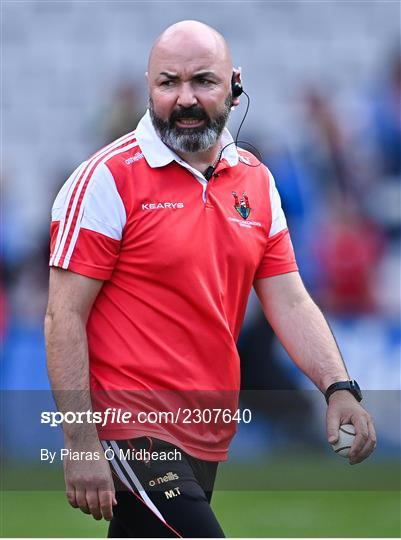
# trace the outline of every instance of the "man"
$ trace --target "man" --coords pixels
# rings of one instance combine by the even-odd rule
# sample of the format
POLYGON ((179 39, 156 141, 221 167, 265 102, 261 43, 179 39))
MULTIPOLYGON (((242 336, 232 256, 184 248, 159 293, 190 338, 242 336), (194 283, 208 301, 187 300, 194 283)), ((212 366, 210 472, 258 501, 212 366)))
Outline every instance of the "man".
POLYGON ((374 426, 368 414, 360 407, 333 337, 321 313, 304 289, 297 268, 284 216, 272 174, 250 154, 237 148, 225 127, 231 108, 238 106, 241 89, 240 70, 233 70, 229 50, 222 36, 213 29, 196 21, 183 21, 168 28, 154 44, 148 63, 149 110, 136 130, 99 151, 76 170, 59 193, 52 211, 52 239, 49 305, 45 321, 49 374, 60 411, 87 411, 93 408, 102 412, 122 410, 133 413, 135 420, 94 424, 64 424, 65 446, 73 452, 87 452, 100 459, 65 461, 66 490, 69 503, 96 518, 111 520, 108 536, 180 536, 223 537, 223 533, 209 505, 217 464, 226 458, 235 422, 225 421, 222 411, 235 412, 239 387, 239 361, 236 344, 251 286, 255 287, 266 316, 292 358, 321 391, 340 381, 328 398, 327 429, 329 442, 336 441, 340 424, 353 423, 357 433, 349 461, 358 464, 372 452, 375 444, 374 426), (169 422, 150 420, 151 411, 175 412, 169 422), (127 459, 130 451, 156 451, 156 458, 127 459), (167 463, 157 457, 164 452, 172 457, 167 463))

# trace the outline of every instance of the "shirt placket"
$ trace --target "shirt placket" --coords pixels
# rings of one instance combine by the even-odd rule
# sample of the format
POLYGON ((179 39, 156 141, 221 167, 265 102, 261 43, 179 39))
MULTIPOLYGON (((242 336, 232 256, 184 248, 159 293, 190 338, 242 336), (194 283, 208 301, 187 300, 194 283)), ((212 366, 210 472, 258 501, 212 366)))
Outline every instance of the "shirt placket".
POLYGON ((207 190, 208 182, 204 176, 198 171, 182 160, 178 160, 177 162, 183 167, 187 169, 195 178, 201 185, 202 187, 202 199, 205 204, 206 204, 207 198, 207 190))
POLYGON ((225 169, 230 166, 224 158, 218 165, 209 181, 207 181, 203 174, 198 171, 182 160, 177 160, 177 164, 178 163, 189 171, 202 186, 202 199, 205 206, 210 208, 213 207, 209 200, 208 196, 210 192, 211 186, 221 173, 225 169))

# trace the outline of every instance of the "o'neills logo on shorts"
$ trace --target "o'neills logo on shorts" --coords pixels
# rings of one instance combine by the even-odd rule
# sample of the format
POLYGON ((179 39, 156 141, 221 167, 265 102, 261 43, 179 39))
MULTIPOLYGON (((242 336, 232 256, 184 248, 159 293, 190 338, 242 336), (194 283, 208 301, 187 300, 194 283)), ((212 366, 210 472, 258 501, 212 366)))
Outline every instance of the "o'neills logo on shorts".
POLYGON ((157 485, 159 485, 163 483, 173 481, 179 479, 179 478, 178 474, 171 472, 167 472, 166 475, 159 477, 149 481, 149 486, 153 487, 157 485))
POLYGON ((157 203, 142 203, 142 210, 150 210, 169 209, 180 209, 184 208, 184 203, 182 202, 159 202, 157 203))

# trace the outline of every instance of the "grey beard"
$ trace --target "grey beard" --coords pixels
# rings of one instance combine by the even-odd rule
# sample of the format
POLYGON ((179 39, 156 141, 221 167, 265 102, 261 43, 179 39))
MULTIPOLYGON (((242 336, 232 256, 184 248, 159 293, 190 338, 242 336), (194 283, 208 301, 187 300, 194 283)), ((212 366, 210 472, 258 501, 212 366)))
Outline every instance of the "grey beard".
POLYGON ((174 122, 163 120, 155 114, 152 99, 149 97, 149 109, 152 122, 154 127, 163 143, 176 152, 191 153, 206 151, 216 144, 228 120, 231 108, 232 98, 231 94, 226 98, 223 111, 217 116, 212 119, 205 114, 206 125, 198 128, 180 128, 176 126, 174 122))

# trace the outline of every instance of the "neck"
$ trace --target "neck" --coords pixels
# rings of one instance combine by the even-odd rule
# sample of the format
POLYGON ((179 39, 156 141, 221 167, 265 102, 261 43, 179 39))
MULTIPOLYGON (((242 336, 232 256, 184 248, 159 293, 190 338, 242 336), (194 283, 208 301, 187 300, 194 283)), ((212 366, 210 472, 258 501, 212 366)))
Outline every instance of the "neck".
POLYGON ((176 151, 177 155, 192 167, 198 170, 203 173, 210 165, 214 165, 218 158, 221 150, 221 144, 220 139, 215 145, 206 151, 193 153, 177 152, 176 151))

